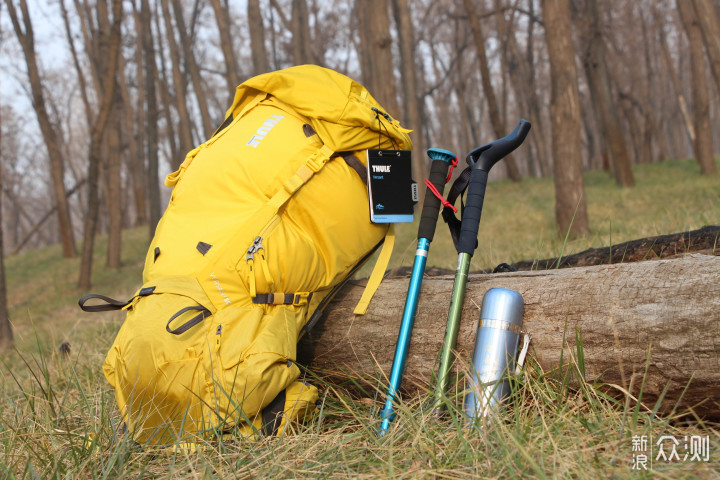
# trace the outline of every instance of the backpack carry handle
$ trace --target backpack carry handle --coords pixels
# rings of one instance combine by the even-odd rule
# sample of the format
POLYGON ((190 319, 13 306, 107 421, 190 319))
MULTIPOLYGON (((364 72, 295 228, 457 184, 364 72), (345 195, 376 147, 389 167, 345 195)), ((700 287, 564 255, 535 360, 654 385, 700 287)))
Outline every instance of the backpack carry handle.
MULTIPOLYGON (((441 195, 444 190, 447 179, 448 170, 451 163, 457 163, 457 157, 447 150, 436 148, 431 148, 427 150, 428 156, 432 159, 432 163, 428 180, 432 185, 441 195)), ((441 199, 436 196, 429 187, 426 190, 421 217, 418 229, 418 238, 425 238, 432 242, 434 235, 441 203, 441 199)))
POLYGON ((531 126, 530 122, 522 119, 511 134, 472 151, 467 155, 467 161, 472 168, 467 193, 467 201, 463 213, 457 249, 459 253, 466 253, 472 256, 477 245, 477 238, 489 171, 496 163, 520 146, 526 138, 531 126))

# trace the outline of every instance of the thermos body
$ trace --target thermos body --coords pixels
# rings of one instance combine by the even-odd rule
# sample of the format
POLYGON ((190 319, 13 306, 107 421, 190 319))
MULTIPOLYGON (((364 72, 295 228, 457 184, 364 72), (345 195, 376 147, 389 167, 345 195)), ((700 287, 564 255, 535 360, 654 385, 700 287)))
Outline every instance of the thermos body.
POLYGON ((492 288, 486 292, 481 306, 480 319, 472 359, 472 374, 469 384, 469 391, 465 399, 464 410, 469 417, 485 416, 495 410, 510 393, 508 374, 515 371, 517 354, 524 310, 524 304, 522 296, 514 290, 503 288, 492 288))

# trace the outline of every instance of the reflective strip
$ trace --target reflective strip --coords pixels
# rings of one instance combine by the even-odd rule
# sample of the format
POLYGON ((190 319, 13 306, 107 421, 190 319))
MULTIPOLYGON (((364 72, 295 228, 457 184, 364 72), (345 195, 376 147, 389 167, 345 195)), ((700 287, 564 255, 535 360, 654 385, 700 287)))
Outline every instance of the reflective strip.
POLYGON ((506 330, 519 335, 521 331, 521 326, 516 324, 501 320, 493 319, 481 319, 481 322, 479 328, 484 328, 484 327, 497 329, 500 330, 506 330))
POLYGON ((428 251, 424 249, 417 249, 416 252, 416 256, 422 256, 427 258, 428 254, 428 251))

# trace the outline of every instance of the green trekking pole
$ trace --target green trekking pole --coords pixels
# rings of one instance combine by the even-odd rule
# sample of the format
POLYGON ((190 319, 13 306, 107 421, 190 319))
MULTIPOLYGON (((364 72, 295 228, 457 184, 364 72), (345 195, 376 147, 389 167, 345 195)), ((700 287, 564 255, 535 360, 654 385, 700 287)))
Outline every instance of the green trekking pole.
MULTIPOLYGON (((489 171, 495 164, 522 144, 530 129, 531 125, 527 120, 521 120, 512 133, 505 137, 471 151, 466 158, 469 165, 469 179, 465 179, 466 185, 458 187, 454 184, 452 190, 461 193, 467 187, 467 203, 463 211, 458 233, 453 234, 458 253, 458 261, 445 335, 440 357, 440 363, 434 393, 433 411, 441 412, 449 380, 450 370, 452 365, 464 300, 471 258, 476 248, 480 221, 489 171)), ((444 218, 448 221, 448 213, 455 219, 454 214, 447 212, 447 206, 443 213, 444 218)), ((455 200, 449 197, 450 204, 455 200)), ((463 176, 457 180, 463 182, 463 176)))

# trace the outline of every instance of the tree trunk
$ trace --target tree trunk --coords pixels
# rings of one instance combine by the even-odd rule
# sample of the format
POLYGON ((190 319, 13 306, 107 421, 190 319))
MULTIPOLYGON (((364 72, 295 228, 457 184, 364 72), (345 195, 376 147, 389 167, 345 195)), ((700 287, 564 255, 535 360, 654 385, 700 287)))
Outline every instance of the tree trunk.
MULTIPOLYGON (((95 119, 91 133, 88 172, 88 209, 84 227, 83 247, 78 284, 78 288, 85 290, 91 288, 91 283, 94 243, 98 220, 99 204, 98 192, 99 180, 99 169, 101 161, 101 143, 105 133, 114 99, 116 83, 115 79, 120 51, 121 43, 122 0, 112 0, 112 25, 109 32, 99 32, 99 42, 101 46, 98 50, 102 56, 96 60, 103 66, 101 72, 103 89, 99 105, 99 111, 95 119)), ((103 7, 103 2, 98 2, 98 8, 103 7)), ((106 11, 104 16, 108 18, 106 11)))
POLYGON ((241 83, 239 73, 239 71, 233 47, 232 37, 230 33, 230 14, 228 5, 218 0, 210 0, 215 16, 218 28, 218 32, 220 37, 220 44, 226 69, 225 76, 227 83, 229 99, 233 99, 236 87, 241 83))
POLYGON ((423 119, 422 109, 423 101, 419 94, 417 68, 415 61, 415 44, 411 11, 408 5, 408 0, 390 0, 397 30, 400 59, 400 67, 402 83, 402 97, 403 115, 402 122, 405 127, 414 130, 413 141, 413 159, 412 166, 414 178, 421 184, 429 174, 428 161, 425 152, 426 148, 422 133, 423 119))
MULTIPOLYGON (((643 382, 642 402, 651 408, 662 397, 662 412, 669 412, 676 404, 680 408, 694 406, 697 414, 720 417, 720 398, 717 387, 720 382, 720 358, 717 354, 716 335, 720 318, 720 257, 693 254, 675 259, 555 270, 469 276, 457 346, 458 356, 467 366, 472 352, 483 295, 489 288, 500 287, 514 289, 523 295, 525 306, 523 330, 532 335, 530 354, 544 372, 557 374, 561 363, 568 363, 577 358, 576 335, 581 334, 584 356, 584 379, 590 383, 601 381, 614 396, 623 398, 622 388, 638 397, 643 382)), ((351 313, 363 290, 362 285, 354 284, 344 289, 330 304, 323 319, 300 342, 299 358, 317 372, 358 373, 376 378, 378 367, 387 375, 390 370, 408 284, 407 278, 391 278, 384 281, 364 317, 356 317, 351 313)), ((453 277, 443 276, 424 279, 405 372, 404 389, 415 389, 427 386, 433 374, 436 358, 442 344, 453 283, 453 277)))
MULTIPOLYGON (((479 63, 483 88, 483 92, 488 104, 488 112, 495 136, 499 138, 506 136, 508 133, 500 111, 491 79, 491 75, 486 54, 486 40, 472 0, 463 0, 464 5, 475 44, 476 48, 476 53, 479 63)), ((509 155, 504 160, 507 170, 508 176, 511 180, 516 182, 521 180, 521 176, 513 156, 509 155)))
POLYGON ((586 5, 584 19, 580 26, 580 30, 585 32, 585 51, 583 57, 583 62, 597 120, 601 134, 605 142, 612 161, 614 173, 618 184, 623 187, 630 187, 634 185, 634 179, 631 167, 631 162, 625 140, 618 109, 611 90, 610 77, 606 57, 606 44, 602 34, 600 14, 597 0, 586 0, 586 5))
MULTIPOLYGON (((495 0, 494 4, 496 12, 495 16, 500 43, 504 47, 500 50, 505 60, 504 62, 515 93, 520 111, 525 113, 532 124, 533 131, 530 140, 536 146, 536 155, 541 158, 549 158, 550 154, 541 118, 539 102, 535 85, 535 76, 534 67, 526 64, 526 59, 522 57, 517 43, 514 22, 507 21, 502 0, 495 0)), ((529 165, 528 171, 535 167, 537 176, 542 176, 542 162, 536 158, 535 165, 529 165)), ((531 38, 532 32, 527 37, 531 38)))
POLYGON ((248 24, 250 35, 250 40, 253 70, 254 75, 265 73, 270 71, 268 56, 265 44, 265 33, 262 14, 260 8, 259 0, 248 0, 247 9, 248 24))
MULTIPOLYGON (((3 181, 3 169, 0 167, 0 350, 5 349, 13 345, 13 334, 10 322, 7 297, 6 280, 4 266, 4 235, 5 231, 2 216, 2 203, 3 181)), ((2 132, 2 113, 4 110, 0 109, 0 136, 2 132)), ((2 144, 0 139, 0 146, 2 144)))
POLYGON ((551 71, 551 105, 552 147, 554 160, 556 208, 555 209, 558 232, 562 235, 569 231, 572 235, 582 235, 589 232, 589 223, 587 215, 582 164, 580 99, 578 90, 576 69, 568 0, 542 0, 542 9, 545 22, 545 32, 551 71))
MULTIPOLYGON (((181 69, 181 61, 180 54, 175 37, 175 29, 173 25, 168 3, 168 0, 161 0, 167 41, 171 58, 174 98, 179 121, 179 144, 181 155, 175 157, 172 166, 173 169, 178 169, 186 154, 193 149, 194 143, 192 136, 188 106, 186 95, 186 76, 181 69)), ((168 104, 165 108, 169 108, 168 104)))
MULTIPOLYGON (((294 63, 297 65, 313 63, 312 42, 309 24, 309 14, 306 0, 292 0, 292 9, 291 22, 292 36, 292 50, 294 63)), ((277 9, 278 13, 281 10, 277 9)))
POLYGON ((201 117, 203 128, 203 141, 211 136, 215 129, 210 117, 209 109, 202 79, 191 44, 192 40, 189 35, 186 27, 181 4, 179 0, 172 0, 173 11, 176 23, 185 62, 184 63, 185 67, 190 75, 198 106, 201 117))
POLYGON ((133 81, 137 90, 135 104, 128 89, 128 79, 125 73, 126 69, 121 67, 118 79, 122 97, 123 125, 126 135, 129 156, 127 160, 130 182, 135 209, 135 217, 134 226, 146 225, 147 221, 147 216, 145 156, 142 152, 144 145, 145 100, 144 73, 142 57, 142 27, 133 3, 135 19, 136 44, 134 50, 136 68, 133 81))
POLYGON ((147 165, 147 178, 149 206, 149 235, 151 239, 154 235, 156 226, 162 216, 159 181, 158 142, 158 126, 159 117, 156 93, 156 84, 158 76, 155 60, 155 51, 152 30, 151 14, 149 0, 142 0, 140 16, 142 28, 141 38, 143 51, 144 65, 144 89, 146 97, 147 107, 145 118, 147 165))
POLYGON ((694 145, 695 155, 702 174, 711 174, 717 171, 712 153, 712 134, 710 124, 708 93, 702 35, 697 17, 691 3, 686 0, 677 0, 678 10, 690 44, 690 54, 692 85, 693 115, 693 121, 695 133, 694 145))
POLYGON ((116 85, 116 90, 108 124, 104 137, 107 148, 106 165, 104 169, 106 176, 105 188, 107 209, 109 216, 108 241, 106 264, 108 268, 117 268, 121 266, 123 220, 122 187, 122 181, 121 170, 122 164, 120 148, 120 137, 122 118, 121 110, 122 106, 122 99, 116 85))
MULTIPOLYGON (((685 129, 692 144, 695 140, 695 130, 687 107, 687 103, 681 88, 679 77, 670 53, 663 25, 656 10, 656 22, 660 27, 659 35, 660 45, 672 86, 677 97, 680 110, 684 120, 685 129)), ((678 151, 676 154, 681 155, 678 151)))
POLYGON ((720 20, 715 6, 711 0, 693 0, 696 16, 699 21, 707 53, 710 60, 711 68, 718 92, 720 93, 720 20))
POLYGON ((370 0, 360 1, 356 0, 354 8, 356 13, 360 40, 360 61, 363 84, 391 117, 398 118, 400 111, 397 102, 395 80, 393 69, 392 38, 389 29, 390 25, 388 7, 388 0, 370 0))
POLYGON ((64 161, 62 156, 60 143, 61 135, 53 124, 47 110, 41 77, 37 63, 34 41, 34 33, 26 1, 20 0, 20 8, 22 12, 24 29, 20 23, 14 3, 10 0, 5 0, 16 35, 22 47, 28 70, 28 75, 32 97, 32 103, 35 110, 43 138, 49 157, 53 199, 57 206, 57 217, 64 258, 73 258, 76 254, 76 250, 69 206, 67 200, 64 182, 64 161))

